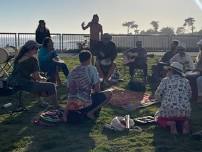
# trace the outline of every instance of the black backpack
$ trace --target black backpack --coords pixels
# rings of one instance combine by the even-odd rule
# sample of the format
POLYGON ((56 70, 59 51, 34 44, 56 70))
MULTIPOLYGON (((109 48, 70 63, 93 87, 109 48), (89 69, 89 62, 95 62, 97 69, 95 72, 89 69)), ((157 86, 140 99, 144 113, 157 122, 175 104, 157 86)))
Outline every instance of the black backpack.
POLYGON ((135 80, 131 81, 129 81, 128 85, 128 89, 133 91, 140 92, 145 92, 146 90, 145 84, 142 82, 135 80))

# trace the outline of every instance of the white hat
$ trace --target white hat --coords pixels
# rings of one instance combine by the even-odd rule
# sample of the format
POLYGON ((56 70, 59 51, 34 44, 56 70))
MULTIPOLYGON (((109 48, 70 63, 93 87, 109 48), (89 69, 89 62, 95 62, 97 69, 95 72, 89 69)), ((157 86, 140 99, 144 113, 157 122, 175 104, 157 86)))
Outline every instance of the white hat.
POLYGON ((172 62, 169 67, 181 74, 182 76, 186 75, 183 73, 183 65, 181 63, 177 62, 172 62))
POLYGON ((202 46, 202 39, 196 43, 198 44, 196 45, 202 46))

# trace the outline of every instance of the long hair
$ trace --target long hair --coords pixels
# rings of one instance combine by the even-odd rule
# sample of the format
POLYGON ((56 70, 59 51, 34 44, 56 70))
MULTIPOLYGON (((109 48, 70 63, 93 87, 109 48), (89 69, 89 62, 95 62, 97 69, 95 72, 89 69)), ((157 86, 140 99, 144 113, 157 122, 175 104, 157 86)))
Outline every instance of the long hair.
POLYGON ((44 20, 40 20, 39 23, 38 27, 37 27, 36 31, 47 31, 48 29, 46 27, 45 25, 42 29, 41 25, 42 23, 45 24, 45 21, 44 20))
POLYGON ((90 22, 94 23, 98 23, 99 21, 99 17, 96 13, 95 15, 94 13, 92 21, 90 22))
POLYGON ((14 61, 14 67, 22 57, 28 52, 33 49, 38 49, 38 45, 35 41, 31 40, 30 40, 26 42, 21 48, 17 56, 14 61))

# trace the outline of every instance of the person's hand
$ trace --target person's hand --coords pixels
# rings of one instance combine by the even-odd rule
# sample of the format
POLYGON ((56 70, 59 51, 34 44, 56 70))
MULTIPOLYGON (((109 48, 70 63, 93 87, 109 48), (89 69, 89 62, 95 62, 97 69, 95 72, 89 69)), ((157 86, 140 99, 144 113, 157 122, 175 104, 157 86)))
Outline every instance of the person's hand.
POLYGON ((85 22, 82 22, 81 26, 84 27, 85 26, 85 22))
POLYGON ((48 79, 44 78, 46 77, 40 76, 40 80, 42 81, 46 81, 48 79))
POLYGON ((51 59, 55 62, 64 63, 64 60, 63 60, 58 57, 51 59))

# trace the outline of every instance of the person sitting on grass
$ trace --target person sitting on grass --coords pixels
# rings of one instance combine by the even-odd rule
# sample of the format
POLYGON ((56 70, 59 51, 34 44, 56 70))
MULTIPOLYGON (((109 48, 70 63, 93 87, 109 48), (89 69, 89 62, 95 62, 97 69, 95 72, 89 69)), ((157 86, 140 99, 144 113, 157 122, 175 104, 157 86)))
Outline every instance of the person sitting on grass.
POLYGON ((114 61, 117 55, 117 52, 115 44, 111 41, 112 37, 110 34, 106 33, 102 35, 102 41, 98 43, 98 45, 96 55, 96 66, 100 77, 103 81, 104 82, 108 83, 109 82, 111 78, 113 73, 115 72, 116 64, 115 65, 114 61))
POLYGON ((91 60, 92 54, 88 51, 82 51, 79 55, 79 59, 81 64, 73 69, 70 73, 68 77, 68 86, 69 90, 68 95, 68 101, 65 109, 64 116, 64 121, 66 122, 70 119, 72 120, 75 114, 76 113, 82 116, 92 119, 94 119, 101 109, 101 107, 109 101, 111 97, 111 92, 107 91, 100 91, 100 85, 98 73, 96 67, 91 65, 91 60))
POLYGON ((65 65, 64 61, 59 58, 56 52, 53 47, 53 42, 51 38, 47 37, 46 37, 43 42, 43 44, 41 48, 39 49, 38 56, 39 61, 40 69, 42 72, 47 72, 47 75, 50 82, 56 83, 56 81, 59 85, 61 82, 60 83, 59 73, 58 73, 60 69, 62 70, 66 78, 68 77, 69 71, 66 64, 65 65))
POLYGON ((177 134, 178 132, 178 126, 181 126, 182 133, 185 134, 189 133, 190 129, 189 122, 191 111, 190 101, 191 95, 191 88, 188 80, 184 77, 183 70, 183 65, 177 62, 174 62, 168 67, 167 72, 167 76, 163 79, 162 80, 155 93, 155 98, 159 101, 161 102, 160 110, 159 111, 156 118, 157 120, 157 124, 162 127, 171 129, 170 130, 171 134, 177 134))
POLYGON ((191 57, 187 52, 186 54, 186 49, 184 44, 182 42, 179 46, 178 44, 177 51, 178 53, 175 55, 170 59, 170 63, 174 62, 178 62, 182 64, 183 66, 183 72, 191 71, 195 68, 194 67, 193 61, 191 57))
POLYGON ((179 41, 177 40, 172 40, 171 44, 170 45, 170 50, 165 53, 161 58, 157 64, 153 65, 152 66, 152 73, 150 82, 152 93, 152 95, 148 98, 152 99, 154 98, 154 94, 156 90, 162 79, 163 78, 166 76, 166 73, 164 69, 163 70, 163 66, 167 64, 169 65, 170 61, 170 60, 173 56, 177 54, 177 46, 179 45, 179 41))
POLYGON ((48 96, 50 101, 52 102, 54 106, 58 107, 57 98, 57 93, 55 84, 48 82, 43 82, 47 79, 43 77, 42 77, 39 72, 39 67, 38 62, 35 56, 36 56, 37 52, 39 46, 38 45, 35 41, 29 40, 22 46, 17 56, 14 61, 14 66, 13 70, 11 74, 8 78, 8 82, 9 86, 30 92, 42 96, 48 96))
POLYGON ((137 41, 136 44, 136 48, 131 49, 126 52, 125 55, 126 56, 125 61, 124 61, 127 66, 129 66, 129 72, 131 81, 132 80, 134 80, 135 70, 138 69, 142 69, 143 71, 143 76, 145 85, 147 81, 147 53, 146 48, 145 50, 142 46, 142 41, 137 41))
POLYGON ((198 42, 197 43, 197 44, 199 48, 199 52, 196 58, 196 65, 194 71, 197 71, 198 72, 198 76, 196 80, 197 88, 197 90, 198 94, 197 92, 198 97, 197 98, 197 102, 202 102, 202 39, 198 42))

